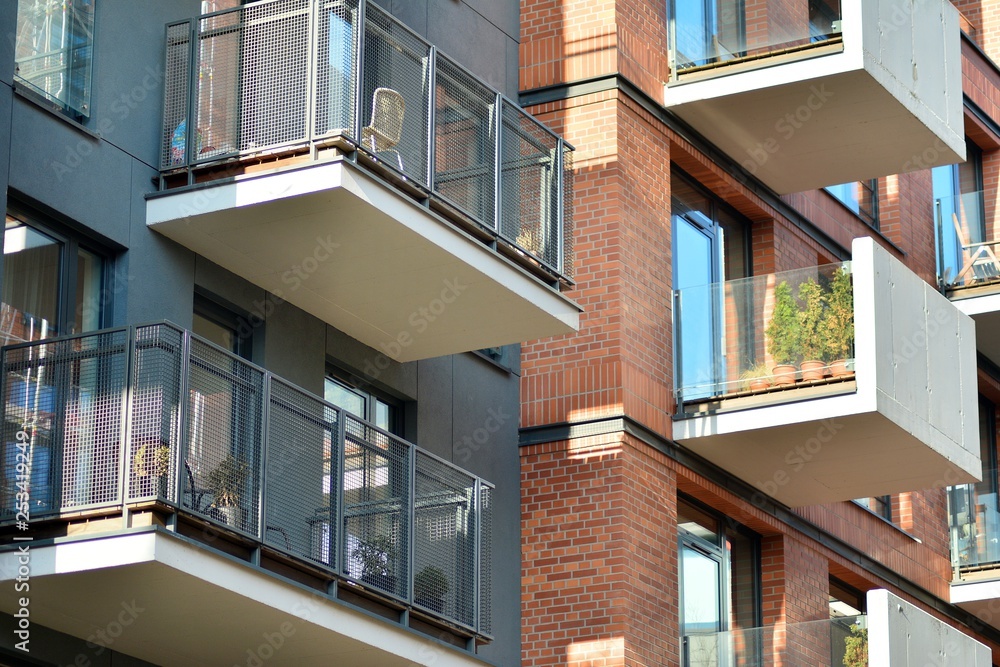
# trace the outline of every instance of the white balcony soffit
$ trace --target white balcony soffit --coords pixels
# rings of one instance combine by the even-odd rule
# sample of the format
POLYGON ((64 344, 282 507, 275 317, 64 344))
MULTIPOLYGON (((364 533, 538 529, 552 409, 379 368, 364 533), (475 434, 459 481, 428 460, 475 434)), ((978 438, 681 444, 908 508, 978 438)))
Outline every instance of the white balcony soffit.
POLYGON ((852 246, 855 314, 856 391, 797 401, 793 390, 788 392, 790 402, 677 420, 672 428, 675 440, 790 507, 803 506, 979 481, 982 473, 979 456, 978 405, 974 323, 943 296, 867 237, 855 239, 852 246))
POLYGON ((982 291, 964 290, 958 291, 953 303, 960 311, 972 317, 976 324, 977 340, 977 349, 996 364, 1000 365, 1000 292, 989 293, 993 290, 1000 290, 1000 286, 992 285, 982 291))
POLYGON ((147 224, 156 231, 319 318, 397 361, 410 361, 567 333, 579 329, 579 306, 494 251, 348 161, 339 158, 296 168, 239 177, 202 188, 158 195, 147 200, 147 224))
POLYGON ((986 570, 981 573, 983 580, 952 582, 950 590, 950 599, 951 603, 975 615, 984 622, 995 628, 1000 630, 1000 615, 997 610, 1000 606, 1000 579, 995 578, 997 572, 986 570))
MULTIPOLYGON (((77 540, 55 545, 30 547, 30 622, 94 642, 113 636, 111 649, 163 666, 258 664, 303 667, 337 664, 365 667, 410 667, 414 665, 480 667, 484 664, 472 655, 430 640, 395 624, 333 602, 248 565, 163 532, 145 532, 77 540)), ((0 554, 0 576, 11 591, 18 568, 18 553, 14 551, 0 554)), ((4 613, 15 613, 18 595, 5 595, 0 605, 4 613)))
POLYGON ((897 0, 843 0, 843 51, 817 50, 814 58, 804 51, 794 61, 780 55, 760 60, 757 66, 714 77, 697 75, 665 87, 664 105, 780 195, 964 161, 965 155, 959 14, 947 0, 901 3, 897 0))

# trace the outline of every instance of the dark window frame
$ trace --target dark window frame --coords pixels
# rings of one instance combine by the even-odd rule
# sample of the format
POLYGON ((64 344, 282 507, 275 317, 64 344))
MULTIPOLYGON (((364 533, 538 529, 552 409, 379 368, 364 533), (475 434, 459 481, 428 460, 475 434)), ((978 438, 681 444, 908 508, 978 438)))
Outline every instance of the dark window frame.
POLYGON ((871 228, 880 232, 879 213, 879 179, 868 179, 866 180, 856 181, 824 187, 823 190, 871 228), (834 188, 846 186, 861 186, 856 201, 845 201, 834 188), (871 204, 869 209, 863 206, 865 192, 868 196, 868 200, 871 204))

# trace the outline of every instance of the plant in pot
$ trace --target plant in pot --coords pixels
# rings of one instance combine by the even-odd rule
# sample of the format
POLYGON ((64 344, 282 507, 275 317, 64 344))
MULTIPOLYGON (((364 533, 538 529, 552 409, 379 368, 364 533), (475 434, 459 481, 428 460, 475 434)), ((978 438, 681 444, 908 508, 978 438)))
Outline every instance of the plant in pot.
POLYGON ((868 637, 867 628, 864 628, 857 624, 851 624, 851 634, 845 638, 845 651, 843 663, 846 667, 868 667, 868 637))
POLYGON ((775 384, 779 386, 792 385, 795 381, 796 363, 800 354, 798 332, 799 326, 798 309, 789 284, 783 280, 774 289, 774 306, 771 318, 766 330, 768 349, 775 365, 772 370, 775 384))
POLYGON ((167 477, 170 465, 170 447, 165 444, 143 443, 135 452, 132 463, 134 478, 132 492, 133 496, 137 497, 154 496, 167 497, 167 477))
POLYGON ((826 323, 827 297, 822 286, 811 277, 799 286, 798 297, 802 304, 802 308, 798 313, 799 331, 799 345, 803 360, 801 364, 802 376, 803 381, 822 380, 825 374, 826 357, 828 349, 826 323))
POLYGON ((396 558, 396 546, 391 537, 383 533, 362 541, 351 551, 351 558, 361 566, 361 581, 388 592, 396 592, 395 564, 396 558))
POLYGON ((851 275, 845 268, 841 267, 833 275, 827 300, 828 307, 826 320, 827 342, 827 355, 830 360, 831 373, 835 377, 849 377, 855 373, 848 368, 848 361, 853 354, 854 337, 853 304, 853 291, 851 275))
POLYGON ((444 598, 449 589, 449 583, 444 571, 437 567, 429 565, 421 569, 414 578, 414 598, 416 603, 439 613, 443 612, 445 602, 444 598))
POLYGON ((764 363, 756 363, 744 370, 740 375, 740 389, 746 391, 762 391, 771 387, 771 372, 764 363))
POLYGON ((250 467, 246 461, 229 454, 220 464, 207 475, 206 484, 211 489, 213 496, 212 508, 216 510, 226 524, 233 526, 239 526, 241 517, 240 501, 242 497, 250 467))

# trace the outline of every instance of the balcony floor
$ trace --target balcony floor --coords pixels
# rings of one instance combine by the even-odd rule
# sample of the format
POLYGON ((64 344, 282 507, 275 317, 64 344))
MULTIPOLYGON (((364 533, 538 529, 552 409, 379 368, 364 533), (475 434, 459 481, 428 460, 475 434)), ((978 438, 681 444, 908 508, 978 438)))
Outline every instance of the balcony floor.
POLYGON ((578 328, 580 307, 515 263, 348 160, 336 157, 260 174, 248 174, 198 187, 169 191, 149 197, 146 223, 153 229, 398 361, 409 361, 573 332, 578 328))
MULTIPOLYGON (((365 612, 315 594, 310 590, 163 530, 148 530, 61 541, 31 547, 30 609, 32 622, 84 639, 106 631, 111 622, 125 626, 113 643, 114 650, 167 667, 178 666, 245 664, 254 649, 267 665, 309 666, 329 665, 333 655, 337 663, 367 667, 407 667, 413 665, 478 666, 484 664, 472 655, 441 644, 365 612)), ((8 586, 17 568, 17 549, 0 552, 0 571, 8 586)), ((7 613, 15 612, 15 595, 4 596, 0 608, 7 613)))

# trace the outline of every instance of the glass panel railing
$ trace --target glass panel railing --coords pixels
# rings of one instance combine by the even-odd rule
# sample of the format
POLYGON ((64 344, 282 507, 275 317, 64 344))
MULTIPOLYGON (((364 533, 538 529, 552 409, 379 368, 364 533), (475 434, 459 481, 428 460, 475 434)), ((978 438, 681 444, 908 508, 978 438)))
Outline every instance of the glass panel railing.
POLYGON ((1000 567, 1000 511, 996 489, 988 481, 977 484, 968 484, 949 487, 948 492, 949 520, 952 564, 958 574, 964 569, 1000 567))
POLYGON ((69 512, 120 507, 125 503, 150 502, 188 514, 276 550, 486 637, 490 634, 489 591, 492 486, 485 481, 185 331, 164 323, 3 347, 2 377, 4 452, 0 460, 0 523, 30 522, 69 512))
POLYGON ((772 665, 809 665, 813 667, 862 667, 867 665, 868 636, 866 615, 792 624, 781 623, 769 626, 715 633, 691 634, 682 637, 682 667, 764 667, 772 665))
POLYGON ((723 0, 719 2, 708 2, 704 0, 672 0, 671 5, 673 38, 671 52, 675 76, 694 69, 742 62, 775 54, 807 49, 839 41, 841 30, 841 9, 839 0, 723 0))
POLYGON ((167 26, 160 170, 166 175, 182 170, 212 167, 220 178, 230 174, 219 164, 248 156, 294 154, 331 146, 356 151, 404 179, 407 185, 429 193, 445 212, 453 210, 485 232, 550 272, 572 280, 571 241, 572 170, 566 168, 571 147, 531 116, 375 4, 364 0, 262 0, 167 26))
POLYGON ((729 397, 787 389, 791 387, 831 382, 853 377, 854 338, 853 285, 849 262, 691 287, 675 291, 674 308, 678 378, 678 404, 716 397, 729 397))
POLYGON ((947 287, 959 287, 1000 280, 1000 241, 987 237, 983 192, 977 191, 960 195, 937 198, 934 203, 936 230, 936 243, 938 256, 937 269, 940 283, 947 287))

